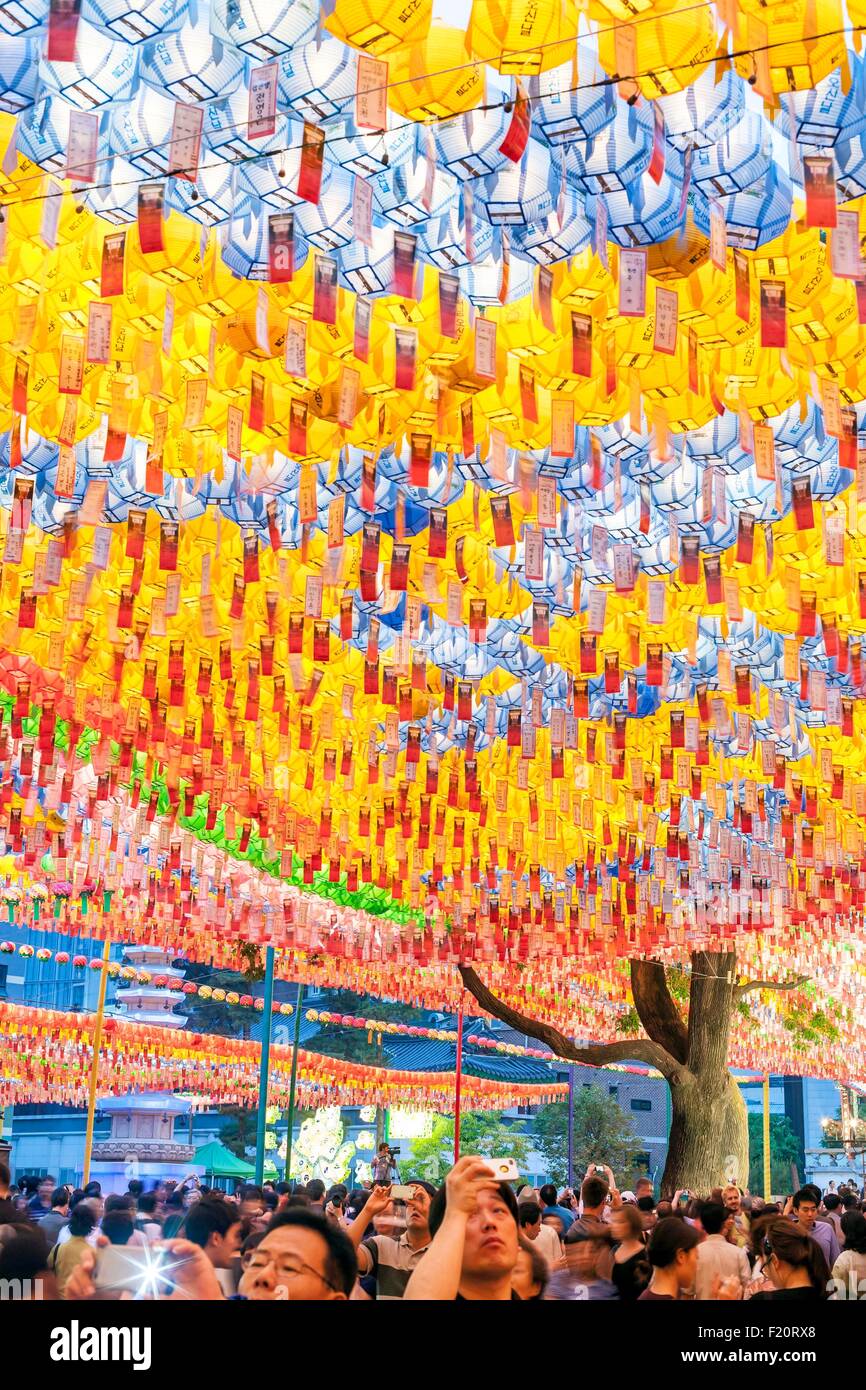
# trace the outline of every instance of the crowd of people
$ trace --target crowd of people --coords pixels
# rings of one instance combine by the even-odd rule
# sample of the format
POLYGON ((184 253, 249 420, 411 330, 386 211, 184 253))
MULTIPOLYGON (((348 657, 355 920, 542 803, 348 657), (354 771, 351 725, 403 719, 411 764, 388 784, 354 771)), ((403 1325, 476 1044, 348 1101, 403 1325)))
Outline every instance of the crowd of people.
POLYGON ((592 1164, 578 1192, 496 1181, 488 1159, 464 1155, 439 1187, 416 1179, 399 1186, 383 1179, 353 1190, 320 1182, 241 1185, 232 1193, 202 1186, 196 1177, 178 1183, 129 1181, 127 1192, 104 1195, 98 1181, 76 1191, 47 1177, 11 1183, 9 1170, 0 1162, 0 1281, 17 1281, 23 1296, 69 1300, 150 1296, 212 1300, 622 1300, 805 1300, 866 1298, 866 1199, 852 1184, 824 1192, 808 1184, 782 1202, 765 1202, 730 1183, 703 1195, 678 1190, 672 1200, 657 1200, 649 1178, 641 1178, 632 1191, 619 1191, 611 1168, 592 1164))

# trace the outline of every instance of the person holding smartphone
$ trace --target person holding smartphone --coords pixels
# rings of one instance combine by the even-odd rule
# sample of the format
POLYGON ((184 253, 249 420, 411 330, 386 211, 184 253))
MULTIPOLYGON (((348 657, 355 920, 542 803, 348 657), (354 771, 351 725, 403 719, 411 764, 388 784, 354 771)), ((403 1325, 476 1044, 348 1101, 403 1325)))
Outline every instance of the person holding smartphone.
POLYGON ((403 1294, 407 1301, 522 1301, 511 1285, 520 1252, 517 1199, 508 1182, 497 1182, 489 1161, 475 1154, 461 1157, 448 1174, 444 1185, 431 1202, 428 1226, 433 1237, 429 1249, 412 1274, 403 1294))
POLYGON ((430 1247, 431 1236, 428 1222, 431 1202, 437 1190, 430 1183, 414 1180, 410 1185, 413 1193, 405 1203, 406 1226, 400 1235, 381 1233, 365 1238, 370 1224, 377 1216, 384 1213, 392 1202, 392 1187, 374 1186, 362 1210, 346 1230, 357 1252, 359 1277, 375 1277, 375 1296, 377 1300, 401 1300, 413 1272, 430 1247))

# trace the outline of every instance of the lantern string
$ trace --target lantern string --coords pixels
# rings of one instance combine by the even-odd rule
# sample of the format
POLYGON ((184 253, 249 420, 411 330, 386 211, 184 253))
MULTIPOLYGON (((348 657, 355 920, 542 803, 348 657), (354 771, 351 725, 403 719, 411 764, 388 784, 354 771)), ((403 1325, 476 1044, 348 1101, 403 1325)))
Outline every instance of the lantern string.
MULTIPOLYGON (((70 190, 60 187, 14 199, 15 207, 36 203, 63 196, 69 191, 74 196, 103 190, 129 188, 193 174, 192 183, 199 173, 222 168, 239 168, 248 164, 288 154, 303 147, 291 144, 263 152, 256 151, 195 166, 168 170, 164 174, 150 173, 134 178, 77 186, 70 190)), ((433 117, 429 122, 406 121, 397 123, 386 130, 357 130, 351 138, 372 138, 383 140, 408 128, 423 125, 427 128, 477 112, 487 113, 503 109, 510 110, 514 98, 506 96, 501 101, 479 105, 466 112, 433 117)), ((550 94, 561 96, 593 91, 653 77, 655 69, 648 69, 639 73, 615 75, 587 83, 580 83, 550 94)), ((117 159, 127 162, 132 158, 170 148, 173 142, 170 136, 166 140, 132 148, 122 153, 112 152, 93 161, 93 165, 110 164, 117 159)), ((753 56, 790 46, 790 39, 778 39, 759 46, 744 48, 719 56, 717 61, 733 62, 737 58, 753 56)), ((809 44, 854 33, 866 33, 866 25, 856 25, 804 36, 801 42, 809 44)), ((25 174, 16 184, 16 189, 28 181, 40 181, 46 177, 46 171, 40 169, 32 175, 25 174)), ((323 148, 347 141, 348 136, 344 135, 324 136, 323 148)), ((693 70, 695 64, 691 61, 669 65, 669 71, 693 70)), ((248 120, 221 127, 220 133, 248 128, 248 120)), ((466 64, 423 76, 444 75, 475 64, 466 64)), ((311 92, 292 98, 299 103, 315 94, 311 92)), ((7 205, 0 204, 0 218, 7 205)), ((341 100, 355 101, 354 96, 341 100)))

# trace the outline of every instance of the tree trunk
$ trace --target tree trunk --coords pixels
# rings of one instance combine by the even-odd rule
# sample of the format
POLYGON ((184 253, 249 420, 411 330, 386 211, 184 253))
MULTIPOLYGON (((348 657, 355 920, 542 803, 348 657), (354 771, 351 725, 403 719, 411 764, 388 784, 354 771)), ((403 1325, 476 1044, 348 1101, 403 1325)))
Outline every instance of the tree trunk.
MULTIPOLYGON (((672 1102, 672 1119, 667 1160, 662 1185, 663 1196, 671 1197, 677 1188, 686 1187, 703 1194, 731 1179, 744 1186, 748 1183, 748 1127, 746 1106, 726 1066, 736 986, 736 953, 697 951, 692 953, 689 1009, 684 1069, 669 1078, 672 1102)), ((636 997, 637 1008, 646 1028, 653 1021, 643 1019, 636 997)))
POLYGON ((711 1093, 706 1082, 689 1073, 682 1081, 671 1083, 672 1115, 665 1169, 661 1184, 661 1196, 669 1201, 677 1189, 688 1189, 703 1196, 708 1195, 712 1188, 733 1180, 743 1187, 748 1183, 749 1159, 747 1110, 737 1082, 725 1069, 721 1079, 722 1085, 711 1093))

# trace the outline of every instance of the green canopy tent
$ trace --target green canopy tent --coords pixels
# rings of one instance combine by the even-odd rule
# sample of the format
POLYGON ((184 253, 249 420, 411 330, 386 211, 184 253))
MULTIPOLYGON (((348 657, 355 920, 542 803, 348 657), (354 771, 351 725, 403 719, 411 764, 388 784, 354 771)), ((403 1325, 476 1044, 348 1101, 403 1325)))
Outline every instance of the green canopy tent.
MULTIPOLYGON (((196 1150, 192 1160, 192 1164, 203 1169, 207 1178, 232 1178, 251 1181, 255 1173, 255 1166, 238 1157, 218 1140, 213 1140, 196 1150)), ((266 1179, 275 1180, 279 1177, 278 1172, 273 1163, 266 1161, 264 1175, 266 1179)))

